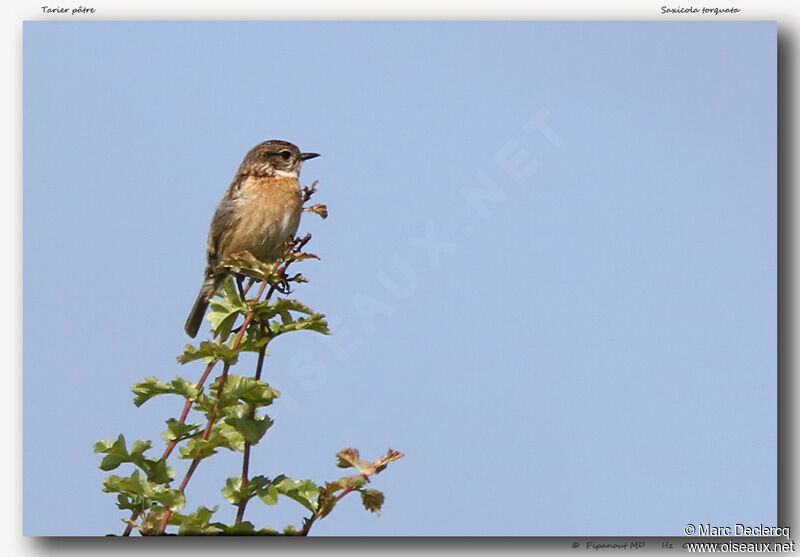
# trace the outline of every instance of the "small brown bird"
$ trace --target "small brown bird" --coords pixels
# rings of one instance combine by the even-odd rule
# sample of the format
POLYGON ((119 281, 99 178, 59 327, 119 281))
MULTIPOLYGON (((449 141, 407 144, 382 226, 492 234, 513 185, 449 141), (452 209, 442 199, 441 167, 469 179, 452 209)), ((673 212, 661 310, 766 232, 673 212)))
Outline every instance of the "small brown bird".
POLYGON ((268 263, 278 259, 285 242, 296 234, 302 210, 302 194, 298 179, 302 162, 320 155, 316 153, 303 153, 292 143, 279 140, 271 140, 259 144, 248 152, 238 170, 233 181, 218 206, 211 222, 207 245, 207 264, 203 284, 185 325, 186 332, 192 339, 196 336, 209 302, 227 277, 227 273, 215 272, 216 267, 227 258, 236 253, 247 251, 261 261, 268 263))

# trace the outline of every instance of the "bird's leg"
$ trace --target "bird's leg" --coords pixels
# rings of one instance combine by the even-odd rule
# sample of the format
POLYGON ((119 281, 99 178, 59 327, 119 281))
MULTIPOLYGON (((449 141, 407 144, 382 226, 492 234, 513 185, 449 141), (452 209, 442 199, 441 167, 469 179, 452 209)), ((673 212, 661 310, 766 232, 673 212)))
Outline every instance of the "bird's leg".
POLYGON ((274 286, 275 290, 281 294, 286 295, 291 294, 291 286, 287 276, 285 266, 279 270, 279 280, 274 286))
POLYGON ((235 274, 235 280, 241 299, 244 300, 245 298, 246 291, 244 290, 243 285, 244 276, 240 274, 235 274))
POLYGON ((291 293, 292 291, 290 285, 287 280, 286 282, 285 280, 276 285, 275 288, 276 291, 283 295, 287 295, 291 293))

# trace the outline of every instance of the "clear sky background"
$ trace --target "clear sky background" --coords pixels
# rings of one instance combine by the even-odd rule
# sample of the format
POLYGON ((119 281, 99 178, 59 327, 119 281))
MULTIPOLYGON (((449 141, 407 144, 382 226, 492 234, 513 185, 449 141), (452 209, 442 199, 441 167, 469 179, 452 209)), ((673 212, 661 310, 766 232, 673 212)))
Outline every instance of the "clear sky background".
MULTIPOLYGON (((175 359, 187 341, 182 326, 202 280, 207 229, 214 208, 248 149, 265 139, 282 138, 324 155, 304 165, 302 180, 321 180, 316 200, 330 207, 327 222, 306 214, 301 225, 322 261, 302 264, 311 282, 294 295, 330 317, 333 337, 298 332, 273 342, 264 377, 284 394, 269 413, 277 422, 253 454, 252 472, 322 480, 337 478, 334 452, 353 445, 371 459, 391 447, 407 454, 373 482, 387 497, 381 518, 368 514, 354 496, 311 531, 323 535, 682 535, 685 523, 776 524, 776 23, 39 23, 24 24, 24 534, 98 536, 123 531, 114 496, 100 492, 103 476, 91 446, 100 438, 152 439, 160 455, 163 420, 180 414, 181 400, 161 397, 136 410, 129 387, 146 376, 199 378, 201 363, 179 366, 175 359)), ((232 522, 235 510, 218 494, 225 478, 239 473, 239 453, 219 455, 202 464, 188 488, 188 506, 220 504, 219 519, 232 522)), ((247 514, 257 525, 299 523, 302 513, 290 500, 269 508, 254 500, 247 514)))

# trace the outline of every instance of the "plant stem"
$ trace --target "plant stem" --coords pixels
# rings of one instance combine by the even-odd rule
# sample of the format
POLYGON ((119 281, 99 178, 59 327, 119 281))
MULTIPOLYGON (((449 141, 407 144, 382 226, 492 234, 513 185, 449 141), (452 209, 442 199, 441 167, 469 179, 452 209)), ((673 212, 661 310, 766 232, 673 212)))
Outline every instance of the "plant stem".
MULTIPOLYGON (((242 490, 247 486, 249 474, 249 464, 251 448, 251 444, 246 441, 243 456, 241 483, 242 490)), ((260 380, 262 372, 266 348, 266 344, 260 349, 259 353, 255 376, 255 380, 260 380)), ((245 510, 249 499, 244 497, 240 502, 238 506, 235 522, 237 524, 243 520, 245 510)), ((311 238, 311 234, 306 234, 293 249, 293 251, 299 251, 311 238)), ((287 261, 282 266, 278 273, 279 276, 285 274, 292 261, 287 261)), ((270 288, 264 300, 268 301, 276 290, 276 284, 271 284, 270 288)), ((266 332, 262 323, 262 334, 270 335, 269 328, 267 323, 266 332)), ((252 408, 249 416, 252 420, 255 415, 255 408, 252 408)), ((249 289, 250 285, 249 283, 245 292, 249 289)), ((261 290, 256 298, 260 297, 261 290)))
MULTIPOLYGON (((220 383, 215 401, 206 427, 203 433, 203 440, 207 439, 215 421, 220 396, 224 388, 230 364, 226 363, 220 378, 220 383)), ((237 350, 255 314, 251 310, 246 316, 234 342, 233 349, 237 350)), ((249 472, 250 444, 246 442, 244 452, 242 472, 242 485, 247 486, 249 472)), ((311 238, 311 234, 307 234, 302 238, 297 238, 290 242, 289 255, 294 253, 301 254, 302 249, 311 238)), ((182 493, 200 462, 199 450, 189 467, 180 487, 182 493)), ((135 523, 142 513, 138 511, 133 511, 122 536, 130 536, 135 523)), ((256 380, 260 380, 266 348, 265 344, 259 351, 257 367, 255 376, 256 380)), ((316 191, 317 180, 309 187, 302 188, 302 199, 304 205, 316 191)), ((158 531, 159 534, 164 533, 172 514, 169 509, 165 509, 158 531)), ((241 281, 237 281, 239 293, 243 300, 255 281, 250 276, 247 285, 243 287, 241 281)), ((197 384, 197 389, 201 388, 218 360, 214 360, 206 368, 197 384)), ((166 460, 177 445, 183 439, 174 439, 166 445, 162 458, 166 460)), ((187 399, 178 422, 184 423, 193 405, 193 401, 187 399)), ((277 273, 279 277, 286 277, 286 271, 293 260, 284 261, 277 273)), ((243 500, 239 506, 236 522, 241 522, 247 501, 243 500)), ((253 302, 258 302, 266 287, 268 280, 262 280, 261 286, 253 302)), ((280 282, 272 282, 266 296, 265 301, 270 299, 280 282)), ((269 327, 265 333, 263 322, 261 328, 263 334, 270 335, 269 327)), ((251 419, 255 414, 254 406, 250 411, 251 419)), ((327 214, 318 213, 325 219, 327 214)), ((223 343, 227 339, 221 339, 223 343)))
MULTIPOLYGON (((207 440, 216 418, 216 414, 218 407, 219 399, 223 391, 227 377, 230 364, 226 362, 220 377, 220 384, 217 390, 217 395, 205 429, 202 438, 207 440)), ((244 322, 239 331, 234 341, 232 348, 236 350, 240 345, 245 333, 255 314, 253 310, 246 315, 244 322)), ((201 459, 199 455, 200 449, 194 458, 179 488, 181 492, 183 492, 197 467, 201 459)), ((162 535, 165 531, 172 513, 169 509, 165 509, 158 531, 162 535)), ((267 281, 262 281, 262 284, 256 296, 254 301, 258 301, 266 289, 267 281)))
MULTIPOLYGON (((307 536, 313 523, 321 516, 324 511, 324 507, 320 507, 307 521, 299 533, 300 536, 307 536)), ((356 489, 351 486, 346 488, 343 492, 334 498, 334 502, 337 503, 343 498, 350 493, 356 489)), ((361 475, 366 479, 369 477, 365 474, 361 475)))
MULTIPOLYGON (((218 360, 215 360, 209 364, 197 384, 198 391, 202 386, 209 375, 212 369, 216 364, 218 360)), ((186 403, 179 419, 179 423, 184 423, 193 404, 192 400, 187 399, 186 403)), ((179 441, 179 439, 175 439, 170 442, 164 452, 162 458, 167 458, 179 441)))
MULTIPOLYGON (((203 385, 218 360, 215 360, 208 364, 197 384, 198 391, 203 385)), ((129 523, 123 533, 123 536, 130 536, 133 527, 132 523, 137 519, 140 514, 138 511, 134 511, 129 519, 129 523)), ((187 399, 183 410, 178 421, 184 423, 193 404, 193 400, 187 399)), ((167 446, 162 456, 163 459, 168 458, 172 451, 179 441, 179 439, 173 439, 167 446)))
MULTIPOLYGON (((248 482, 249 468, 249 463, 251 446, 250 442, 246 442, 243 457, 241 484, 242 490, 246 487, 248 482)), ((258 381, 261 377, 266 349, 266 344, 260 348, 256 369, 255 378, 258 381)), ((249 498, 242 498, 238 507, 235 523, 239 523, 243 520, 244 512, 249 498)), ((249 418, 252 419, 255 417, 255 407, 253 406, 249 413, 249 418)))

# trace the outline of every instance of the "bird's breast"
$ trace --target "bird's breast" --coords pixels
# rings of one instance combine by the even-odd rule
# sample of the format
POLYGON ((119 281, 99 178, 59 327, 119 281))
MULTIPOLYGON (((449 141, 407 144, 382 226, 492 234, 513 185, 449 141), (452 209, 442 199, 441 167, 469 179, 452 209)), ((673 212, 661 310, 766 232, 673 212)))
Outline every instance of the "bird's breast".
POLYGON ((234 251, 249 251, 257 258, 263 261, 273 260, 279 256, 283 243, 294 236, 298 228, 302 207, 302 198, 299 184, 296 179, 283 177, 253 178, 243 185, 239 202, 240 221, 238 227, 241 233, 234 251))

